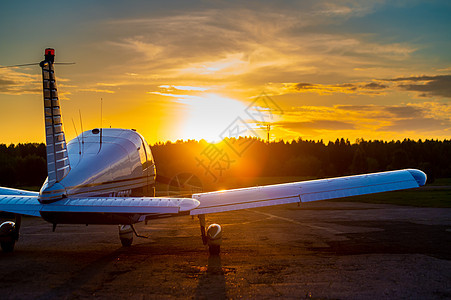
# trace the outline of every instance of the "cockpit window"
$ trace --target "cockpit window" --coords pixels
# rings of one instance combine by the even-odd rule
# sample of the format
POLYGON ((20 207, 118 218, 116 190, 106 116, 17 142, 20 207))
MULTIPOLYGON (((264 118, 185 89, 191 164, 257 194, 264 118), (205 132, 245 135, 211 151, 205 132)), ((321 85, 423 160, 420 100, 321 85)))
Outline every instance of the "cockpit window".
POLYGON ((148 144, 146 144, 148 143, 144 141, 143 143, 145 146, 147 157, 147 161, 148 159, 149 163, 153 163, 153 158, 151 150, 148 144))
POLYGON ((140 160, 144 171, 147 167, 146 165, 147 163, 147 158, 146 151, 144 145, 142 145, 142 146, 138 148, 138 153, 139 151, 140 160))
POLYGON ((143 170, 145 170, 153 165, 153 159, 150 148, 143 138, 142 140, 142 144, 140 148, 138 149, 143 170))

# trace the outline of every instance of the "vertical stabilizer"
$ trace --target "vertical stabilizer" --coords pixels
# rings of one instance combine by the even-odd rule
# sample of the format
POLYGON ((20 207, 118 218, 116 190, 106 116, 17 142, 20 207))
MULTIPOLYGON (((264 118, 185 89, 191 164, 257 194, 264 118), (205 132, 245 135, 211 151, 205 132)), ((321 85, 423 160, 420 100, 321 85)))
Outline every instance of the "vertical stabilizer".
POLYGON ((40 64, 42 71, 45 118, 46 144, 47 160, 48 178, 47 187, 51 187, 65 177, 70 172, 70 167, 64 131, 62 122, 61 109, 57 89, 54 70, 54 49, 49 48, 45 50, 45 59, 40 64))

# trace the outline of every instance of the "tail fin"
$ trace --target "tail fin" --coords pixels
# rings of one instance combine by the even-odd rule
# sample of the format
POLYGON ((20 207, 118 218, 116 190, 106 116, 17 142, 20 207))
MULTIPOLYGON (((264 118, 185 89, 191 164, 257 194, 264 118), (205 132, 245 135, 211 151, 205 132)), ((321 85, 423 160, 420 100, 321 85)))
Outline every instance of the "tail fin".
POLYGON ((60 104, 58 96, 54 70, 54 49, 48 48, 45 51, 45 59, 40 64, 42 71, 45 118, 46 142, 48 178, 48 187, 50 187, 61 180, 69 173, 70 169, 68 154, 62 120, 60 104))

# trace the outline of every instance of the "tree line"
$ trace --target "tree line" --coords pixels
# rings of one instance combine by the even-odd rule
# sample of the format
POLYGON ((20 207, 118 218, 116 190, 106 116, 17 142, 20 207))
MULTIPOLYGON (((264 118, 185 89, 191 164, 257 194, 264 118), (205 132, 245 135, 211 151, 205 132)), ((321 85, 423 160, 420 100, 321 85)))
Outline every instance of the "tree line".
POLYGON ((47 176, 46 153, 46 146, 42 143, 28 143, 24 144, 20 143, 16 145, 12 144, 8 146, 4 144, 0 144, 0 186, 13 187, 32 187, 41 186, 47 176))
MULTIPOLYGON (((282 140, 268 143, 258 138, 241 137, 237 139, 228 139, 216 144, 211 144, 203 140, 198 141, 194 140, 160 143, 151 146, 158 174, 167 179, 181 173, 193 173, 204 182, 221 182, 224 178, 237 177, 299 176, 319 178, 340 176, 407 168, 419 168, 427 173, 429 183, 436 178, 451 177, 451 140, 417 140, 389 141, 373 140, 367 141, 360 139, 353 143, 342 138, 332 142, 328 142, 299 139, 287 142, 282 140)), ((0 144, 0 186, 19 187, 41 186, 47 176, 46 153, 45 144, 28 143, 13 145, 0 144)))
POLYGON ((344 139, 338 139, 334 142, 328 142, 299 139, 287 142, 282 140, 267 143, 263 140, 255 138, 239 138, 226 140, 216 144, 210 144, 203 140, 199 141, 194 140, 160 143, 153 145, 152 149, 156 162, 157 172, 169 177, 181 172, 193 172, 204 180, 218 181, 225 176, 298 176, 319 178, 341 176, 408 168, 416 168, 425 171, 428 176, 428 183, 433 182, 435 178, 451 177, 451 140, 423 140, 383 141, 379 140, 369 141, 360 138, 354 143, 344 139))

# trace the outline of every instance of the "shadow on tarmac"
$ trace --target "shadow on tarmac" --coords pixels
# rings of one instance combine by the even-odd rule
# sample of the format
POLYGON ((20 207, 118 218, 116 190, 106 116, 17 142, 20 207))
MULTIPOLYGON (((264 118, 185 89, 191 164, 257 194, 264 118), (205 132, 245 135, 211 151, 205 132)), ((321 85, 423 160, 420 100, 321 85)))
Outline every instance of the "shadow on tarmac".
POLYGON ((198 285, 195 292, 195 299, 226 299, 227 297, 225 273, 222 267, 221 259, 220 255, 209 255, 208 261, 207 268, 199 278, 198 285))
POLYGON ((363 222, 357 221, 345 221, 341 222, 332 222, 334 223, 346 226, 367 227, 382 229, 382 230, 360 233, 346 233, 340 234, 349 239, 344 241, 327 241, 328 247, 312 247, 307 249, 314 251, 330 253, 334 253, 337 255, 349 255, 386 253, 395 254, 423 254, 440 259, 451 260, 451 233, 447 230, 451 227, 443 225, 427 225, 408 222, 396 221, 367 221, 363 222))

